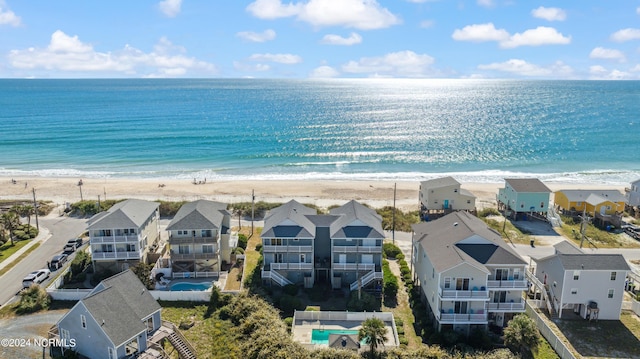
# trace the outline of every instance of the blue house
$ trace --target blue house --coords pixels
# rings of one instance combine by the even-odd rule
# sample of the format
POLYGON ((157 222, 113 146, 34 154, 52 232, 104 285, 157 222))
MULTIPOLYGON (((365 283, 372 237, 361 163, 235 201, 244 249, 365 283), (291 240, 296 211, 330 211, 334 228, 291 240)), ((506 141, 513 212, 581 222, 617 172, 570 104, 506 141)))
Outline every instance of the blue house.
POLYGON ((551 191, 547 186, 538 179, 532 178, 526 178, 518 179, 512 178, 510 179, 505 179, 505 187, 499 189, 497 198, 498 210, 505 212, 507 216, 517 220, 526 216, 527 214, 532 215, 539 215, 545 217, 549 207, 551 191))
POLYGON ((102 281, 92 292, 82 299, 66 314, 56 324, 61 340, 67 343, 73 343, 74 347, 63 349, 70 349, 88 358, 105 358, 110 359, 136 357, 149 349, 154 345, 148 340, 162 325, 160 313, 161 307, 131 270, 127 270, 102 281))

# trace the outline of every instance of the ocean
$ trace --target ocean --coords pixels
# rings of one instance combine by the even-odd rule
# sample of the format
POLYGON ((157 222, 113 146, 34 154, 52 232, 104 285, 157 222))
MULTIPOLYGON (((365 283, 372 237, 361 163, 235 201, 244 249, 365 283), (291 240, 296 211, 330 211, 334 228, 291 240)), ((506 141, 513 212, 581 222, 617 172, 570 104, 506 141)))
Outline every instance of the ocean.
POLYGON ((0 175, 12 177, 29 176, 99 178, 149 178, 227 180, 284 179, 417 181, 449 175, 463 182, 502 182, 505 177, 536 177, 546 181, 623 185, 640 178, 640 81, 413 80, 387 79, 284 80, 276 79, 148 79, 22 80, 4 79, 0 81, 0 175))

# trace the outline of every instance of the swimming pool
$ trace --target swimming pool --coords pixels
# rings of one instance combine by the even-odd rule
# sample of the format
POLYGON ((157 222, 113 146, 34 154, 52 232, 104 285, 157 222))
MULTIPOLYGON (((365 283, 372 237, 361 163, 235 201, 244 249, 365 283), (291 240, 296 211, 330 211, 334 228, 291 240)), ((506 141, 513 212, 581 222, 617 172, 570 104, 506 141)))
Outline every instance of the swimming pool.
POLYGON ((353 335, 358 335, 359 331, 357 330, 335 329, 312 329, 311 342, 313 344, 328 344, 330 334, 353 335))
POLYGON ((176 283, 171 285, 169 289, 171 291, 205 291, 211 288, 212 284, 212 282, 195 283, 187 282, 178 282, 176 283))

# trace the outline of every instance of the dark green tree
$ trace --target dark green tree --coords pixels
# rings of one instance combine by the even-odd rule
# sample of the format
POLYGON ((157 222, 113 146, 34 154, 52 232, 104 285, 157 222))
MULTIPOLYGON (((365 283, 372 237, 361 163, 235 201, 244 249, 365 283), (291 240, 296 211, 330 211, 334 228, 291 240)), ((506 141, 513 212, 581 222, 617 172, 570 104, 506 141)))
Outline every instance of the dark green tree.
POLYGON ((539 340, 539 332, 533 320, 525 314, 518 314, 509 322, 507 327, 504 330, 504 341, 506 345, 517 350, 522 354, 529 352, 533 352, 537 351, 539 340))
POLYGON ((385 339, 386 341, 387 329, 382 320, 377 318, 369 318, 364 321, 360 330, 358 334, 358 339, 361 343, 362 341, 370 347, 369 356, 371 359, 376 358, 377 354, 377 349, 379 345, 384 345, 385 339))

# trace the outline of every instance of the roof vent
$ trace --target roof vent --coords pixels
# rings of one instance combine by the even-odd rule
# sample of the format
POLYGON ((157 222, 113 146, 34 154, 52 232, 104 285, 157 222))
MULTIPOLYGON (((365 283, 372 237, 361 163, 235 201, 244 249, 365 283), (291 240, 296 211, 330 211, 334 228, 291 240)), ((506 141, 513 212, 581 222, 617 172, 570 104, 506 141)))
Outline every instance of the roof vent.
POLYGON ((454 228, 456 226, 458 226, 458 222, 454 222, 453 224, 454 228))

